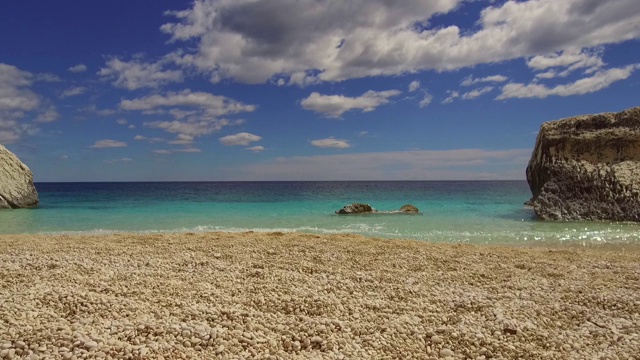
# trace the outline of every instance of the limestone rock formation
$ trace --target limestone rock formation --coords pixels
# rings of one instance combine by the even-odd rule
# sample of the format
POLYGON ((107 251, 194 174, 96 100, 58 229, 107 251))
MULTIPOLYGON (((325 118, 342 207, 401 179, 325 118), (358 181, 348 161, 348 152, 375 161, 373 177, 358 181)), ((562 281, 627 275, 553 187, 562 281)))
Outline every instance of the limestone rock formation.
POLYGON ((374 210, 369 204, 357 203, 352 203, 352 204, 344 206, 343 208, 337 211, 336 210, 336 214, 359 214, 370 213, 375 212, 375 208, 374 210))
POLYGON ((30 169, 24 164, 11 152, 0 144, 0 209, 5 208, 20 208, 33 207, 37 206, 39 202, 38 195, 33 182, 33 175, 30 169))
POLYGON ((594 115, 587 115, 547 122, 542 125, 526 172, 529 185, 533 195, 531 202, 535 212, 541 219, 562 220, 593 220, 640 221, 640 106, 617 113, 606 113, 594 115))

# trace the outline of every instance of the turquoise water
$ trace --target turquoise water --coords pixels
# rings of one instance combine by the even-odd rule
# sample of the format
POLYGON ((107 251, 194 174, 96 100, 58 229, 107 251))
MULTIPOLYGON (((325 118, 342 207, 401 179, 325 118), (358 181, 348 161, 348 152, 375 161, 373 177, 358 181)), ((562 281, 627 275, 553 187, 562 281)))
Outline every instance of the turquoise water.
POLYGON ((29 233, 192 232, 217 231, 297 231, 322 234, 351 233, 388 238, 407 238, 443 242, 492 243, 499 244, 525 244, 555 242, 600 243, 634 243, 640 240, 640 227, 635 224, 599 222, 544 222, 536 219, 532 210, 522 205, 531 196, 525 181, 432 182, 207 182, 149 183, 37 183, 41 203, 40 208, 0 211, 0 234, 29 233), (380 210, 398 210, 403 204, 412 203, 422 211, 420 215, 393 214, 345 216, 335 215, 334 211, 351 202, 366 202, 380 210))

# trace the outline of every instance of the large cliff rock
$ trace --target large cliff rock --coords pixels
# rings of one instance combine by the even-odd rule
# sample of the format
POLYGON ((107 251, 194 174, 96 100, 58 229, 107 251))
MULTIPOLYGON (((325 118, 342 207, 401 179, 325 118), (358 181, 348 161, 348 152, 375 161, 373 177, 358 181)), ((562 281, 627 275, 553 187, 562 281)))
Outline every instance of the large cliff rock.
POLYGON ((38 196, 33 181, 33 175, 29 168, 24 164, 11 152, 0 144, 0 209, 5 208, 17 208, 34 207, 38 205, 39 201, 38 196))
POLYGON ((544 123, 541 127, 531 159, 527 168, 527 179, 533 195, 531 201, 536 214, 542 219, 563 220, 595 220, 640 221, 640 106, 618 113, 608 113, 581 116, 544 123))

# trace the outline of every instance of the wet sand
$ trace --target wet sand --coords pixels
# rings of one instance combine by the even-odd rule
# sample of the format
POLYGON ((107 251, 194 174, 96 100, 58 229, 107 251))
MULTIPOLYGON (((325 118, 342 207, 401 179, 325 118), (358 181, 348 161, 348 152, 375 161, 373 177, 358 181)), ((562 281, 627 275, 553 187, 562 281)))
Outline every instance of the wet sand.
POLYGON ((29 235, 0 236, 0 358, 59 359, 117 358, 122 359, 440 359, 640 359, 640 247, 636 245, 612 246, 495 247, 374 239, 353 235, 324 236, 290 233, 190 233, 153 235, 125 234, 95 236, 29 235))

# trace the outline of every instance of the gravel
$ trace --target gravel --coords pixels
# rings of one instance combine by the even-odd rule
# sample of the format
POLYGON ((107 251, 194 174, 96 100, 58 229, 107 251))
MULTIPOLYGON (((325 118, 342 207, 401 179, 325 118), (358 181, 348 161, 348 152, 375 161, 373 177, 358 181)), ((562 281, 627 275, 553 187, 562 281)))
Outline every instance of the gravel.
POLYGON ((249 233, 123 234, 94 236, 36 235, 0 236, 0 359, 350 359, 640 359, 640 245, 575 247, 569 246, 519 248, 372 239, 354 235, 319 236, 310 234, 249 233))

